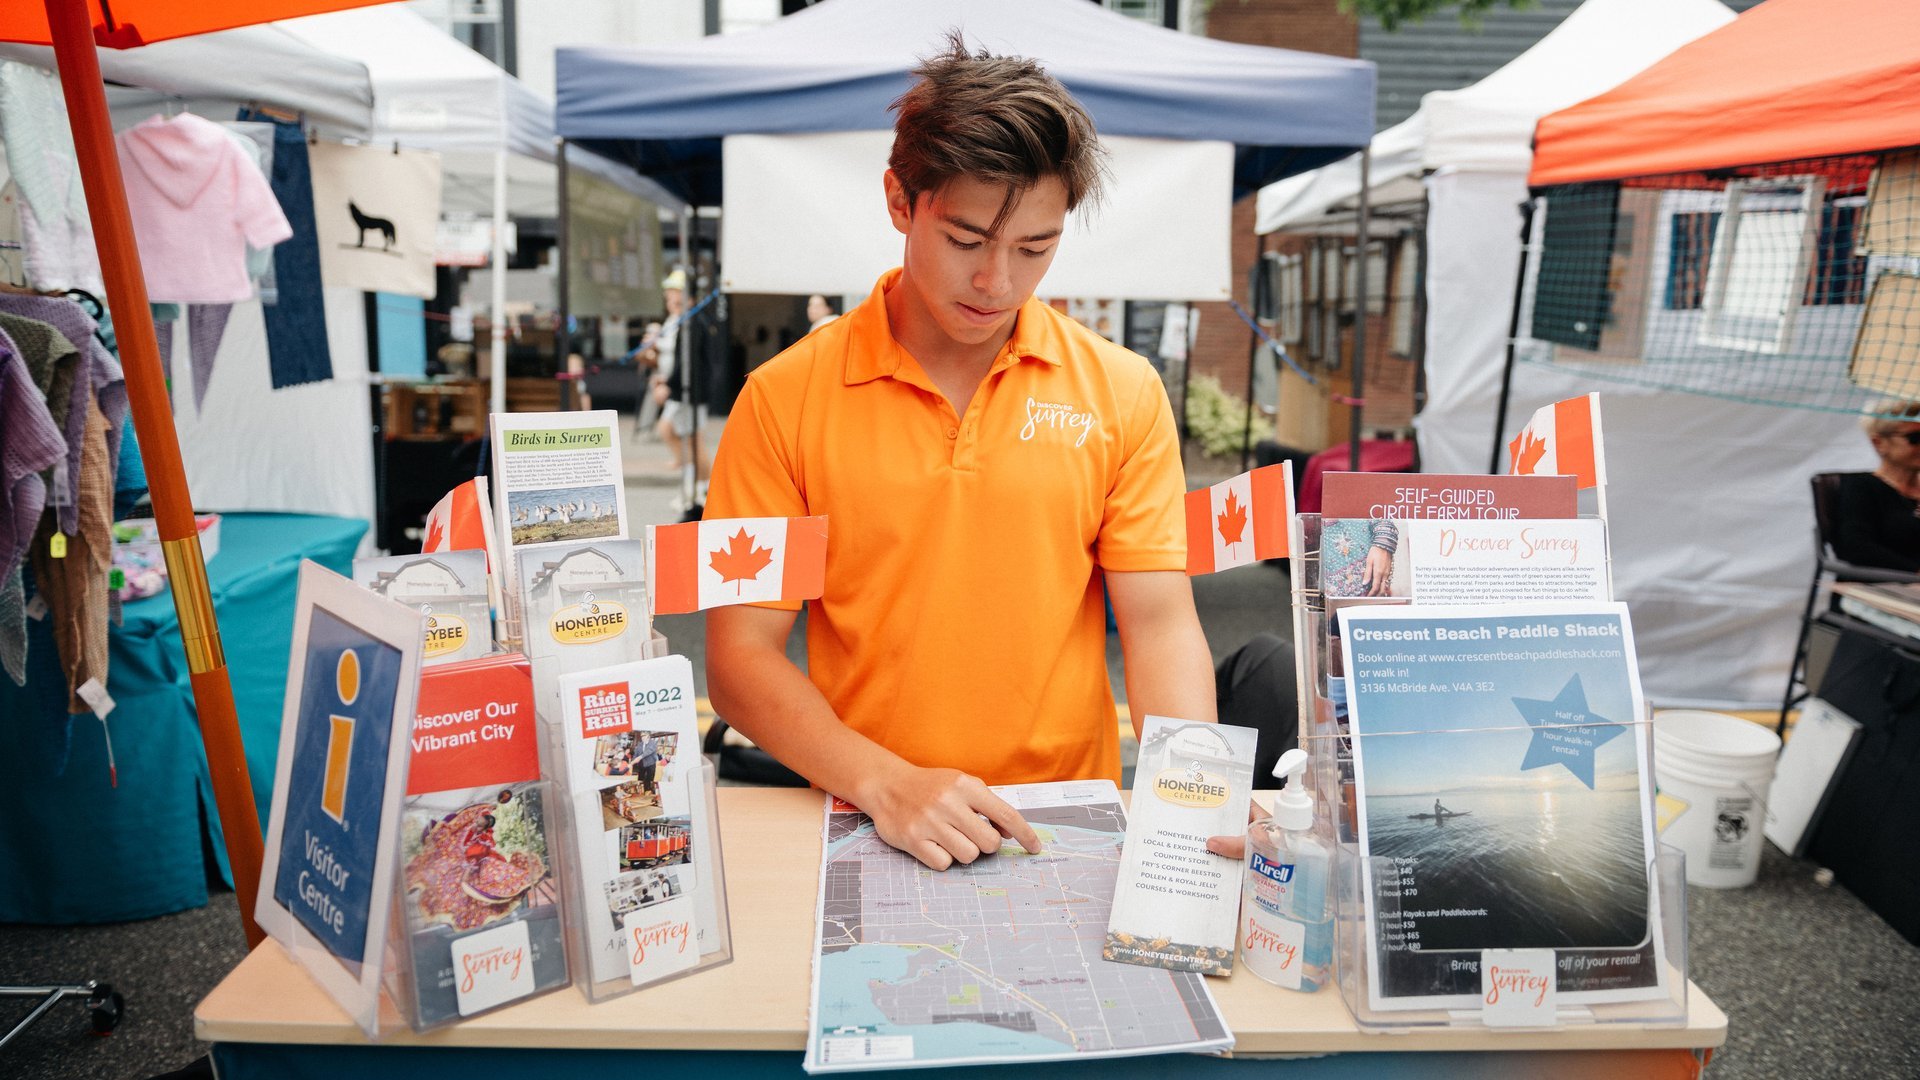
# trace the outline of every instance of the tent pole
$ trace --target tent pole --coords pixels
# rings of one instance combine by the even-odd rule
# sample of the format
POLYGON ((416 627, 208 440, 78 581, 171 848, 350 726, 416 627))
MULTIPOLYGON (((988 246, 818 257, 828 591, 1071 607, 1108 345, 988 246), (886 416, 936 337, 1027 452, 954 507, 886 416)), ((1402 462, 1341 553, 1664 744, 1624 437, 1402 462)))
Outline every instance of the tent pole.
MULTIPOLYGON (((1415 382, 1414 411, 1416 418, 1424 409, 1427 392, 1426 371, 1428 306, 1427 295, 1428 251, 1427 231, 1430 205, 1430 195, 1423 184, 1421 207, 1413 235, 1416 263, 1414 292, 1411 301, 1413 305, 1411 345, 1413 352, 1415 382)), ((1415 471, 1423 470, 1417 427, 1414 442, 1415 471)))
MULTIPOLYGON (((676 369, 680 373, 683 406, 689 419, 690 431, 686 444, 687 460, 682 472, 681 490, 689 515, 698 501, 699 439, 701 425, 698 409, 700 380, 704 373, 701 363, 701 351, 694 347, 692 318, 683 318, 680 332, 675 339, 679 358, 676 369)), ((687 264, 687 288, 682 292, 685 311, 690 313, 701 297, 700 279, 697 269, 697 261, 688 256, 683 245, 683 255, 687 264)), ((698 207, 690 204, 684 216, 689 227, 683 232, 683 244, 696 241, 692 239, 697 233, 698 207)))
MULTIPOLYGON (((556 378, 566 372, 568 353, 568 326, 571 318, 570 305, 570 217, 568 142, 564 137, 556 138, 557 158, 556 284, 556 303, 558 322, 556 330, 557 360, 555 371, 556 378)), ((561 403, 565 404, 565 394, 561 403)))
POLYGON ((1349 445, 1350 469, 1359 472, 1361 461, 1362 426, 1365 391, 1364 379, 1366 351, 1367 297, 1370 242, 1370 162, 1371 142, 1360 151, 1360 186, 1357 227, 1358 233, 1357 248, 1358 266, 1355 273, 1355 311, 1353 339, 1352 386, 1349 445))
POLYGON ((136 436, 146 469, 201 731, 246 939, 251 947, 265 938, 253 917, 264 846, 228 674, 192 508, 192 500, 177 439, 131 223, 86 0, 44 0, 88 208, 121 358, 136 436))
POLYGON ((1522 220, 1520 262, 1514 290, 1508 337, 1500 391, 1494 419, 1494 429, 1489 474, 1497 475, 1503 473, 1502 458, 1505 425, 1517 355, 1516 345, 1520 326, 1521 310, 1531 251, 1530 243, 1535 206, 1534 200, 1530 198, 1521 204, 1522 220))
POLYGON ((1183 302, 1184 316, 1182 373, 1179 423, 1180 443, 1183 456, 1190 437, 1189 404, 1192 361, 1192 343, 1195 336, 1192 332, 1192 322, 1193 314, 1191 302, 1183 302))
POLYGON ((1266 234, 1257 234, 1256 256, 1249 280, 1249 297, 1248 308, 1255 325, 1250 327, 1249 362, 1245 418, 1240 469, 1243 473, 1249 469, 1252 449, 1251 429, 1253 416, 1256 408, 1256 373, 1261 344, 1261 338, 1258 327, 1261 309, 1261 286, 1265 279, 1267 270, 1264 264, 1266 249, 1266 234))
POLYGON ((506 287, 506 256, 505 235, 508 222, 507 207, 507 152, 503 147, 496 150, 494 156, 490 318, 490 412, 498 414, 505 414, 506 342, 505 309, 506 287))

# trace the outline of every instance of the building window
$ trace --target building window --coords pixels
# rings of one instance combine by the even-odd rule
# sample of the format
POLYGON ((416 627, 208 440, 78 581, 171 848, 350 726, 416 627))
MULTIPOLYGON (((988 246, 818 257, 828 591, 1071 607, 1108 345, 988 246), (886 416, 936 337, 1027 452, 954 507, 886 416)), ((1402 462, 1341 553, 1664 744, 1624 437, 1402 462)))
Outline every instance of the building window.
POLYGON ((1169 20, 1169 15, 1177 12, 1178 0, 1102 0, 1105 6, 1118 13, 1141 21, 1177 29, 1169 20))
MULTIPOLYGON (((1857 304, 1863 302, 1868 260, 1853 253, 1861 199, 1856 197, 1831 201, 1823 207, 1813 270, 1801 302, 1807 305, 1857 304)), ((1670 310, 1692 310, 1702 308, 1713 240, 1721 218, 1719 211, 1672 214, 1664 306, 1670 310)))

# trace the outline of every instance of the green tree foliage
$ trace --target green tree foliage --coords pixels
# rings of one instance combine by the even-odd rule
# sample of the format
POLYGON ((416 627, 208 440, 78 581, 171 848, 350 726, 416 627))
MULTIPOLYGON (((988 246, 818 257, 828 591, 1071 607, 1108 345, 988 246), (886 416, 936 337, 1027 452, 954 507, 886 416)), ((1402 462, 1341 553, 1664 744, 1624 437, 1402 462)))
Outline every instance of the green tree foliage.
POLYGON ((1397 30, 1403 23, 1423 21, 1426 16, 1451 8, 1457 8, 1460 20, 1468 26, 1477 27, 1486 12, 1500 6, 1518 10, 1533 7, 1533 0, 1340 0, 1340 8, 1345 13, 1377 19, 1382 27, 1389 31, 1397 30))
MULTIPOLYGON (((1218 379, 1209 375, 1194 375, 1190 381, 1186 406, 1189 434, 1207 456, 1222 457, 1240 453, 1248 432, 1248 404, 1225 389, 1218 379)), ((1251 440, 1256 442, 1273 436, 1272 424, 1256 412, 1252 417, 1251 440)))

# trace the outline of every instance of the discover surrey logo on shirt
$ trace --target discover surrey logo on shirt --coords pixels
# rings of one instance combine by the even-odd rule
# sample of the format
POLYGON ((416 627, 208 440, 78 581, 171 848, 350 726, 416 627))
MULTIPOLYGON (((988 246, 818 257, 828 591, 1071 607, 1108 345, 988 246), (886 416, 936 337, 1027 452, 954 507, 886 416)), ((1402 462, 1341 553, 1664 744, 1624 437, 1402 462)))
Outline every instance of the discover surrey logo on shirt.
POLYGON ((1082 411, 1077 405, 1040 401, 1028 396, 1025 405, 1026 420, 1020 435, 1021 441, 1031 441, 1042 428, 1078 433, 1073 446, 1083 446, 1097 419, 1090 410, 1082 411))

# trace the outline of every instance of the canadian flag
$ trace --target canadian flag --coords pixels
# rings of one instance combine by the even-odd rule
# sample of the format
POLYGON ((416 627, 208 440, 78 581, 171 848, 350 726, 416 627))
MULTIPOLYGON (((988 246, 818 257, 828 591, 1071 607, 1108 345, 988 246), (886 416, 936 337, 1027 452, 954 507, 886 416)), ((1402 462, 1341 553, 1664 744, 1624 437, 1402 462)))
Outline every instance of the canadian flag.
POLYGON ((422 550, 426 553, 456 550, 481 550, 489 553, 490 563, 492 548, 492 519, 487 479, 481 476, 458 486, 440 500, 426 518, 422 550))
POLYGON ((677 614, 726 605, 819 598, 823 593, 828 519, 824 516, 797 518, 750 518, 716 519, 653 528, 651 581, 655 614, 677 614))
POLYGON ((1511 475, 1573 475, 1579 490, 1606 484, 1600 408, 1597 393, 1588 394, 1560 401, 1536 411, 1528 423, 1509 443, 1511 475))
POLYGON ((1294 508, 1290 462, 1256 469, 1207 488, 1186 493, 1187 549, 1187 572, 1190 576, 1206 574, 1267 559, 1286 557, 1289 553, 1289 530, 1294 508))

